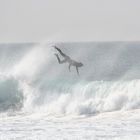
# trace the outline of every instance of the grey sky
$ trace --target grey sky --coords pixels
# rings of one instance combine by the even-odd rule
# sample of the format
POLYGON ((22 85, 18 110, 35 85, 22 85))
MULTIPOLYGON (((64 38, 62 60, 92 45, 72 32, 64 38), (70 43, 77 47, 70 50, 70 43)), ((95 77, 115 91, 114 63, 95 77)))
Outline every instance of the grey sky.
POLYGON ((0 0, 0 42, 8 42, 35 41, 35 42, 43 40, 78 41, 98 41, 98 40, 102 41, 109 40, 107 41, 118 40, 140 40, 140 0, 0 0))

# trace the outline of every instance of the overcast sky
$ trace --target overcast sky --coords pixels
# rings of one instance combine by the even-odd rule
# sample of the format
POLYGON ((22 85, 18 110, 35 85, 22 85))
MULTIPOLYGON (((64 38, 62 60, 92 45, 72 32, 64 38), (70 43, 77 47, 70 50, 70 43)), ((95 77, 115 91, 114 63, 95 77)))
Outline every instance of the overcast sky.
POLYGON ((42 40, 79 41, 110 41, 117 40, 121 41, 126 40, 133 41, 135 40, 140 41, 140 0, 0 0, 0 42, 33 42, 31 41, 37 42, 42 40))

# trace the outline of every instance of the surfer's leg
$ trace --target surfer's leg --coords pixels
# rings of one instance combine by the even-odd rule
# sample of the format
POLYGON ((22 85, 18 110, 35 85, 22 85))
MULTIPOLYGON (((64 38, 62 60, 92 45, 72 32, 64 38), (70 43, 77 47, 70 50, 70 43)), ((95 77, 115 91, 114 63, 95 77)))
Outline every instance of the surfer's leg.
POLYGON ((59 54, 55 54, 55 56, 56 56, 59 63, 60 64, 66 63, 66 59, 65 59, 61 61, 58 55, 59 54))
POLYGON ((65 55, 60 49, 55 46, 55 49, 64 57, 66 57, 66 53, 65 55))
POLYGON ((76 69, 78 76, 79 74, 78 67, 76 65, 76 69))
POLYGON ((70 57, 63 53, 60 49, 55 46, 55 49, 66 59, 70 59, 70 57))
POLYGON ((71 64, 69 64, 69 72, 72 71, 70 70, 71 64))

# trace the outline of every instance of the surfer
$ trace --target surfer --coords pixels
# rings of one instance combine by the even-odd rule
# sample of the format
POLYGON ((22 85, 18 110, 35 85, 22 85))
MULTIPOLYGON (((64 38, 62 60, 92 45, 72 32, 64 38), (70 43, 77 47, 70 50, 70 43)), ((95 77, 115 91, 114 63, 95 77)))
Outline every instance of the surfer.
POLYGON ((75 66, 76 68, 77 73, 79 76, 79 72, 78 68, 83 66, 84 65, 80 62, 76 62, 78 61, 73 60, 68 56, 61 51, 60 49, 55 46, 53 47, 65 58, 62 60, 61 61, 58 54, 55 54, 55 56, 56 56, 59 63, 59 64, 68 63, 69 63, 69 72, 71 67, 71 66, 75 66))

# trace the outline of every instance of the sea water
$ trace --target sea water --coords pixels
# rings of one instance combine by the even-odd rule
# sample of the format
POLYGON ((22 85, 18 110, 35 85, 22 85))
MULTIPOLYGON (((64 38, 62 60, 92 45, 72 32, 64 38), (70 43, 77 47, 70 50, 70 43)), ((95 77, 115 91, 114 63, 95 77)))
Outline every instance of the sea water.
POLYGON ((6 44, 1 44, 0 47, 0 140, 45 140, 43 139, 51 140, 70 140, 79 140, 83 139, 100 140, 125 140, 140 139, 140 60, 140 42, 75 42, 71 43, 67 42, 55 42, 51 43, 28 43, 6 44), (52 45, 55 45, 74 60, 81 62, 85 65, 79 68, 79 77, 77 74, 75 67, 71 67, 71 72, 69 72, 68 65, 67 63, 59 64, 54 54, 57 53, 62 61, 63 58, 52 45))

